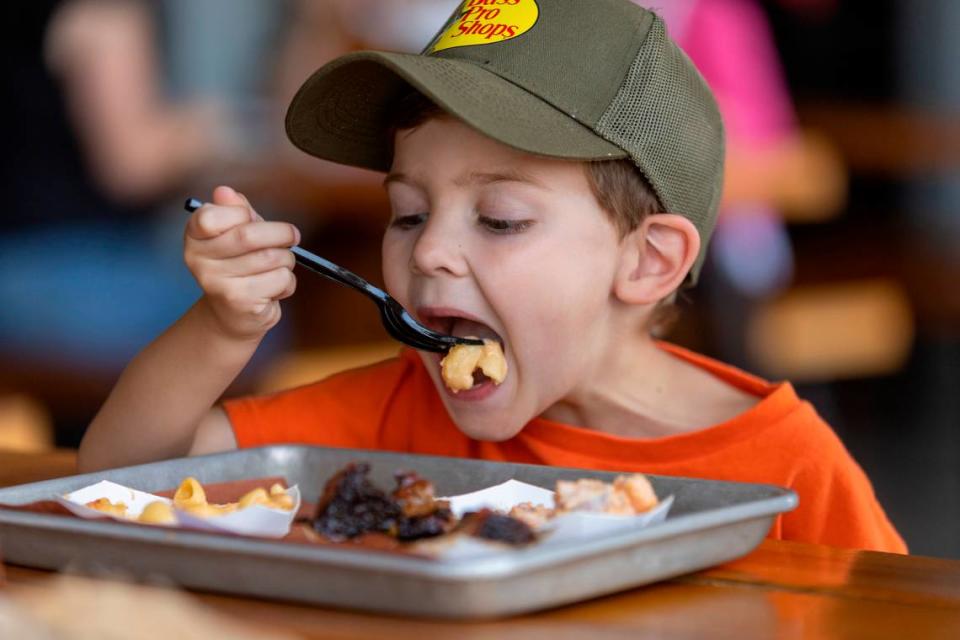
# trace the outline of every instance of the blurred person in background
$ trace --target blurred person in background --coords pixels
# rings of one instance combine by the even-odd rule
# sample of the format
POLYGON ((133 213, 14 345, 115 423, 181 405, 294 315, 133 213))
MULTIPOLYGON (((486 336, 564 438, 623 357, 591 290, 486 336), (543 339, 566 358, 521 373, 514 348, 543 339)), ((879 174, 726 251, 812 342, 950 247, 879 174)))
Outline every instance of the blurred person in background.
MULTIPOLYGON (((0 231, 0 352, 7 386, 26 386, 31 393, 56 395, 63 389, 59 382, 103 380, 104 391, 130 357, 190 305, 200 293, 180 260, 184 196, 193 189, 208 190, 221 174, 236 176, 271 139, 263 129, 263 85, 272 72, 270 61, 288 14, 288 3, 257 0, 165 0, 157 2, 134 0, 39 1, 4 4, 4 81, 8 83, 4 108, 3 227, 0 231)), ((91 398, 89 408, 51 398, 70 406, 52 407, 62 443, 74 443, 100 398, 91 398)))
POLYGON ((845 195, 845 171, 834 150, 822 137, 799 129, 767 18, 756 0, 636 0, 638 4, 658 10, 672 35, 701 72, 717 98, 728 133, 723 207, 715 230, 703 284, 713 351, 723 359, 754 370, 758 364, 748 360, 745 328, 749 314, 757 303, 774 297, 790 284, 793 273, 793 253, 786 227, 786 219, 823 219, 841 208, 845 195))

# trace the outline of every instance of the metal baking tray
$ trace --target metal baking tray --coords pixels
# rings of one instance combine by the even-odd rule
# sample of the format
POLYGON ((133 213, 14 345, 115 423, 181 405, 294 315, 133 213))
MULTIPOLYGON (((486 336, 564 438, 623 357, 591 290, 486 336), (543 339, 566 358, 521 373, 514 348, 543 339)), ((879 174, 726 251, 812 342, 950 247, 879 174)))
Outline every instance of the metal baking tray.
MULTIPOLYGON (((511 615, 579 601, 706 568, 747 554, 764 538, 777 514, 795 509, 798 497, 792 491, 775 486, 650 475, 658 496, 676 496, 667 521, 646 528, 544 547, 533 546, 475 558, 439 560, 395 554, 154 528, 0 509, 0 549, 6 562, 45 569, 116 572, 142 580, 160 576, 186 588, 414 616, 471 619, 511 615)), ((513 478, 551 489, 557 479, 595 478, 610 481, 617 473, 371 451, 282 445, 147 464, 0 489, 0 503, 21 504, 46 500, 104 479, 149 492, 173 488, 189 474, 206 483, 279 475, 300 486, 305 500, 315 501, 326 480, 347 462, 362 460, 371 463, 373 479, 382 487, 392 486, 391 475, 396 469, 413 469, 434 482, 438 495, 454 495, 478 490, 513 478)))

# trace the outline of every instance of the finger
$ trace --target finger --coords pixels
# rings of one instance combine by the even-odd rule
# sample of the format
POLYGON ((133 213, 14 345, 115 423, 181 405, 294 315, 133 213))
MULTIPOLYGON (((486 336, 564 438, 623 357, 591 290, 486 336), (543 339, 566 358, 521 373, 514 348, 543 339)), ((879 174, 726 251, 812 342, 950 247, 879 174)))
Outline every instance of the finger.
POLYGON ((247 253, 236 257, 223 259, 211 260, 211 267, 217 273, 229 277, 249 276, 267 272, 280 268, 294 269, 295 263, 295 255, 286 248, 267 248, 247 253))
POLYGON ((300 236, 299 232, 293 225, 283 222, 248 222, 229 229, 225 232, 218 236, 204 241, 197 251, 206 257, 218 259, 233 258, 264 249, 273 248, 288 248, 298 243, 300 236))
POLYGON ((207 240, 218 237, 227 231, 240 225, 250 222, 251 216, 249 208, 245 205, 214 205, 206 204, 192 214, 187 224, 186 233, 190 238, 198 240, 207 240))
POLYGON ((259 301, 268 300, 277 300, 295 284, 295 276, 292 271, 286 268, 281 268, 263 273, 238 279, 242 282, 243 292, 246 299, 259 301))
POLYGON ((257 213, 247 197, 243 194, 228 186, 218 186, 213 193, 213 201, 218 204, 246 206, 249 209, 251 222, 264 219, 257 213))
POLYGON ((254 221, 264 221, 263 217, 259 215, 248 199, 243 193, 239 192, 235 192, 243 201, 250 209, 254 221))
POLYGON ((297 279, 295 274, 291 271, 291 276, 290 281, 288 285, 284 291, 275 299, 280 300, 286 299, 290 297, 295 293, 297 285, 297 279))
POLYGON ((228 186, 220 186, 215 188, 212 197, 214 203, 230 206, 239 206, 247 208, 250 221, 256 221, 264 219, 257 214, 249 200, 243 194, 228 186))
POLYGON ((212 202, 217 205, 234 206, 245 206, 249 207, 249 202, 238 192, 231 187, 227 186, 217 186, 212 193, 212 202))

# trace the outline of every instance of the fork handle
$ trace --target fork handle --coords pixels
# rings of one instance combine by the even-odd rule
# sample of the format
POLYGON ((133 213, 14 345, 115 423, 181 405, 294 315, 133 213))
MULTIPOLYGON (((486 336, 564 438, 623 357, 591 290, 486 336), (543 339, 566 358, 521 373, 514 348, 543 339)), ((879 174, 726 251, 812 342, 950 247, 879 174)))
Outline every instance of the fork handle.
MULTIPOLYGON (((309 269, 336 282, 356 289, 374 300, 385 301, 388 297, 385 292, 354 273, 299 246, 294 246, 289 249, 295 256, 296 262, 309 269)), ((188 212, 193 213, 204 204, 201 200, 194 198, 186 199, 184 207, 188 212)))
POLYGON ((289 249, 294 254, 297 263, 338 283, 355 288, 375 300, 384 301, 388 297, 385 292, 354 273, 299 246, 294 246, 289 249))

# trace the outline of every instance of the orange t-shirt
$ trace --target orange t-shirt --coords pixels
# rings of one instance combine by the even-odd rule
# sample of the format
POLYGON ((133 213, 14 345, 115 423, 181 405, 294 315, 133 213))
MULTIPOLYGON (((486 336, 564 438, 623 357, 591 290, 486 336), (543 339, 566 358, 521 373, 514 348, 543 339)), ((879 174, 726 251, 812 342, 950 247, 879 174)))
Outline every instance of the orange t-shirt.
POLYGON ((664 350, 761 399, 753 408, 729 421, 696 431, 654 439, 634 439, 535 418, 514 438, 501 442, 475 441, 460 432, 450 418, 419 356, 407 350, 398 358, 332 376, 325 380, 276 394, 229 401, 224 405, 240 447, 287 443, 384 450, 523 463, 773 484, 791 488, 799 495, 799 508, 776 519, 770 537, 852 548, 905 552, 907 548, 879 505, 868 478, 810 404, 799 399, 789 383, 771 384, 734 368, 671 345, 662 344, 664 350))

